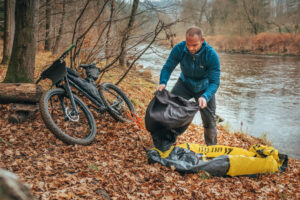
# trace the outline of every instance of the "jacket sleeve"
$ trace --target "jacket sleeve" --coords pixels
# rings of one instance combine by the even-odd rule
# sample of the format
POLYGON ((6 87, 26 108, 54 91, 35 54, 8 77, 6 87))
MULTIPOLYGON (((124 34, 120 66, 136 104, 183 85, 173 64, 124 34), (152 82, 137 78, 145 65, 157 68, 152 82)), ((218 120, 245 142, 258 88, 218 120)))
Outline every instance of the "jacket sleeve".
POLYGON ((167 84, 167 83, 169 79, 171 74, 176 67, 180 61, 180 56, 182 52, 179 45, 176 45, 172 50, 168 58, 161 71, 160 76, 160 84, 167 84))
POLYGON ((208 87, 201 97, 203 97, 205 98, 207 102, 209 102, 211 98, 217 91, 219 87, 220 83, 220 63, 219 58, 215 50, 213 49, 209 52, 208 57, 208 77, 209 83, 208 87))

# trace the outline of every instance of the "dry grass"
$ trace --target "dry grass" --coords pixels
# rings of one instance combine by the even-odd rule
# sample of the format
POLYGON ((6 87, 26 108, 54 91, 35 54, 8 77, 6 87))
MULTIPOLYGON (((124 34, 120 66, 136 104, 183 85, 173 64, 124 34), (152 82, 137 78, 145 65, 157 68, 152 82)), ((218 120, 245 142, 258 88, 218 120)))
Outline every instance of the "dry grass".
POLYGON ((206 37, 207 41, 212 45, 219 51, 231 52, 250 53, 276 54, 281 55, 300 55, 300 34, 283 34, 265 33, 261 33, 254 36, 246 36, 242 37, 238 36, 212 36, 206 37))

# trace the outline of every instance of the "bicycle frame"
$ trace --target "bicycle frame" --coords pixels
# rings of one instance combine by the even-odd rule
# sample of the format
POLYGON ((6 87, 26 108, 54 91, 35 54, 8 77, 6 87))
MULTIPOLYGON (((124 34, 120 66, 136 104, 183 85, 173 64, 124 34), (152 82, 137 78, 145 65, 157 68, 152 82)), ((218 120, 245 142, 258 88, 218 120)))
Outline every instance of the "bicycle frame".
MULTIPOLYGON (((76 83, 74 79, 79 79, 84 80, 82 79, 74 76, 68 73, 67 74, 64 78, 65 83, 63 84, 59 84, 61 83, 56 84, 56 87, 58 87, 62 88, 66 91, 69 96, 73 107, 76 113, 77 112, 78 112, 76 107, 75 104, 72 92, 71 86, 75 89, 77 90, 86 97, 94 104, 97 106, 98 107, 96 107, 91 104, 87 106, 94 108, 92 109, 94 109, 98 112, 102 113, 106 111, 107 111, 107 107, 104 104, 102 99, 100 98, 96 98, 90 93, 82 88, 83 87, 76 83)), ((97 85, 99 87, 101 87, 101 85, 97 85)), ((96 86, 94 87, 97 88, 96 86)))
MULTIPOLYGON (((94 86, 94 82, 88 81, 79 77, 75 73, 75 75, 67 70, 66 65, 63 59, 65 58, 68 53, 75 45, 71 45, 49 68, 42 72, 41 76, 39 78, 36 82, 37 85, 40 80, 47 78, 51 79, 53 84, 58 88, 64 89, 69 97, 73 108, 72 114, 77 115, 79 114, 75 102, 71 87, 75 88, 77 90, 91 101, 94 105, 91 104, 87 107, 91 107, 98 112, 102 113, 108 110, 100 96, 98 97, 90 91, 85 89, 83 85, 78 83, 88 83, 88 87, 94 87, 93 89, 98 92, 98 88, 103 86, 98 84, 94 86), (87 82, 81 82, 85 80, 87 82)), ((118 102, 114 102, 111 106, 114 107, 119 105, 123 101, 119 96, 108 90, 107 91, 118 98, 118 102)), ((62 100, 62 107, 66 107, 65 106, 62 100)))

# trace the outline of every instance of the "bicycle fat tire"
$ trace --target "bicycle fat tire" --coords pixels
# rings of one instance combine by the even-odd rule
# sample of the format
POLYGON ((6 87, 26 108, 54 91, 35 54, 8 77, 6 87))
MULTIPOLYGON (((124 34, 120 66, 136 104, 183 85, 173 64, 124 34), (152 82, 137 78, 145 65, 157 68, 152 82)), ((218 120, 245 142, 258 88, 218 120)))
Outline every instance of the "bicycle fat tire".
MULTIPOLYGON (((59 95, 67 100, 71 101, 70 100, 67 96, 66 91, 61 88, 56 88, 50 90, 43 94, 43 96, 41 97, 39 105, 40 105, 40 110, 42 118, 48 129, 58 138, 64 142, 68 144, 74 144, 87 145, 91 143, 94 139, 96 135, 97 130, 95 120, 91 112, 82 100, 75 95, 74 96, 74 100, 76 105, 79 110, 80 108, 80 115, 85 117, 87 121, 87 126, 89 126, 89 130, 87 135, 83 138, 79 138, 73 137, 68 134, 59 127, 58 127, 50 113, 48 108, 48 104, 51 98, 55 96, 59 96, 59 95)), ((78 123, 82 123, 81 119, 78 123)), ((62 122, 67 124, 67 121, 62 122)), ((62 110, 63 110, 61 106, 60 108, 62 110)))
MULTIPOLYGON (((110 114, 116 121, 127 122, 132 121, 128 115, 127 117, 127 112, 128 114, 131 112, 136 113, 134 107, 132 103, 122 90, 115 85, 111 83, 104 83, 103 82, 102 87, 99 88, 99 92, 100 96, 103 101, 104 105, 107 107, 107 110, 110 114), (111 99, 110 101, 105 93, 109 91, 113 93, 113 94, 118 96, 119 99, 120 97, 125 104, 122 107, 129 110, 124 110, 124 113, 120 113, 120 110, 117 111, 112 105, 111 99)), ((135 118, 134 115, 131 114, 132 117, 135 118)))

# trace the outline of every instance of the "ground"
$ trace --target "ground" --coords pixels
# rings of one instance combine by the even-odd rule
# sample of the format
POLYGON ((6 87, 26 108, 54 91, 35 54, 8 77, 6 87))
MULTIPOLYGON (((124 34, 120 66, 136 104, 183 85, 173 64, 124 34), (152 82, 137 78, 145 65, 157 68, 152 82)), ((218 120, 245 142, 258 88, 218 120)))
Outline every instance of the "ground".
MULTIPOLYGON (((30 185, 32 193, 39 199, 300 199, 300 160, 290 158, 287 170, 281 173, 259 175, 253 178, 247 177, 236 177, 232 178, 212 177, 202 172, 195 174, 188 174, 182 175, 173 170, 158 164, 151 165, 147 164, 147 157, 144 148, 149 148, 153 146, 150 134, 133 123, 125 123, 115 122, 110 116, 93 113, 96 120, 98 131, 94 142, 89 146, 66 145, 54 136, 45 126, 39 114, 34 121, 27 121, 21 124, 13 124, 8 122, 8 116, 12 105, 0 105, 1 126, 0 135, 0 167, 8 170, 18 175, 22 181, 30 185)), ((143 118, 146 107, 153 96, 156 87, 149 81, 142 78, 137 78, 138 72, 131 72, 120 86, 133 102, 137 110, 138 115, 143 118)), ((254 144, 263 144, 263 140, 249 136, 243 133, 230 133, 223 125, 218 125, 218 144, 239 147, 247 149, 254 144)), ((185 133, 178 137, 177 143, 192 142, 204 145, 203 128, 192 124, 185 133)), ((115 72, 106 75, 105 81, 115 81, 115 72)), ((5 74, 5 67, 0 66, 0 82, 5 74)))

